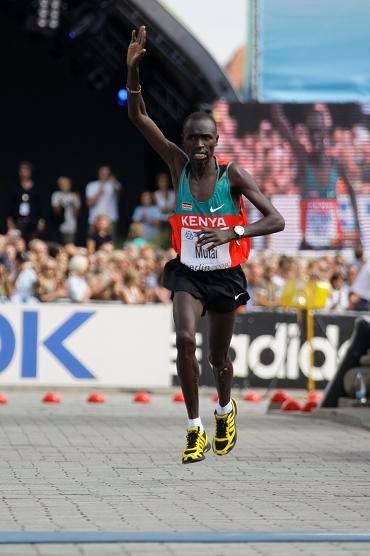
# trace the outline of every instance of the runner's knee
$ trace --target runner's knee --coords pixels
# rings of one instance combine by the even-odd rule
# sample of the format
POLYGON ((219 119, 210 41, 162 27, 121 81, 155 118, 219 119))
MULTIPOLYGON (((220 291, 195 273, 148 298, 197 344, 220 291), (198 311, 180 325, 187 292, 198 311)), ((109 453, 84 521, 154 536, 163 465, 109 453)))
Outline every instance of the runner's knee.
POLYGON ((195 355, 196 346, 196 342, 195 337, 191 332, 184 330, 176 332, 176 346, 179 352, 187 356, 192 357, 195 355))

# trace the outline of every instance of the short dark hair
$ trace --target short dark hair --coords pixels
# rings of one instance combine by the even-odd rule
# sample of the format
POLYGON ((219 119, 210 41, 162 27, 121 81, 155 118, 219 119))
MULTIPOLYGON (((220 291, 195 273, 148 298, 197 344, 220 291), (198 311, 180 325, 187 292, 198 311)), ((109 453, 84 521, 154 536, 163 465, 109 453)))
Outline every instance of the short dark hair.
POLYGON ((184 130, 187 124, 191 121, 197 121, 205 119, 211 120, 213 123, 215 127, 215 128, 217 132, 217 124, 214 118, 211 113, 203 111, 199 111, 189 114, 185 119, 183 125, 183 130, 184 130))

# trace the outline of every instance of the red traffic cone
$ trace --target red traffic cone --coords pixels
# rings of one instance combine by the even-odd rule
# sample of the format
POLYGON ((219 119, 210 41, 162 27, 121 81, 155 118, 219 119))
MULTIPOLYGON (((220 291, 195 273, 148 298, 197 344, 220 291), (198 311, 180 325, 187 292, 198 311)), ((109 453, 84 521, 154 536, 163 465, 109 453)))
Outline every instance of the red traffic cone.
POLYGON ((8 399, 7 398, 4 394, 0 393, 0 404, 4 404, 8 403, 8 399))
POLYGON ((282 405, 281 408, 283 411, 300 411, 302 410, 302 406, 301 403, 296 400, 292 399, 287 399, 289 400, 285 400, 282 405))
POLYGON ((147 392, 143 391, 138 391, 132 400, 136 403, 140 403, 145 404, 150 403, 151 399, 150 400, 150 396, 147 392))
POLYGON ((184 400, 184 396, 182 392, 180 391, 178 392, 176 392, 173 397, 173 402, 178 403, 182 403, 186 400, 184 400))
POLYGON ((316 401, 312 400, 308 400, 304 405, 302 409, 302 412, 310 412, 317 408, 318 404, 316 401))
POLYGON ((285 401, 291 398, 290 397, 284 390, 278 390, 271 396, 268 408, 268 410, 272 410, 281 409, 281 407, 284 401, 285 401))
POLYGON ((213 396, 212 398, 213 402, 217 402, 219 401, 219 397, 217 391, 213 396))
POLYGON ((261 401, 261 395, 256 392, 249 392, 245 394, 243 398, 245 401, 257 403, 261 401))
POLYGON ((290 396, 283 390, 278 390, 271 396, 270 401, 271 402, 275 403, 278 402, 283 402, 286 400, 290 399, 290 396))
POLYGON ((88 404, 89 403, 103 403, 105 402, 105 398, 102 393, 96 392, 91 392, 87 399, 88 404))
POLYGON ((307 400, 316 402, 317 404, 321 401, 322 397, 322 393, 316 390, 311 390, 313 391, 308 392, 307 396, 307 400))
POLYGON ((61 399, 58 393, 52 391, 48 391, 44 396, 42 400, 45 403, 52 403, 57 404, 61 402, 61 399))

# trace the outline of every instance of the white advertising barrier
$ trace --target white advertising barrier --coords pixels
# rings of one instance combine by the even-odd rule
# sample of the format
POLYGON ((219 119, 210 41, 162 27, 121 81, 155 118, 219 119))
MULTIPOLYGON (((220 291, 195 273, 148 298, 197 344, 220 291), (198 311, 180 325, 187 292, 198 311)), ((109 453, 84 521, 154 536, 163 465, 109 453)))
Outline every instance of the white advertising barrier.
POLYGON ((172 379, 170 365, 170 342, 172 322, 170 306, 136 306, 89 304, 41 304, 23 305, 7 304, 0 307, 0 385, 93 385, 123 387, 166 387, 171 385, 172 379))

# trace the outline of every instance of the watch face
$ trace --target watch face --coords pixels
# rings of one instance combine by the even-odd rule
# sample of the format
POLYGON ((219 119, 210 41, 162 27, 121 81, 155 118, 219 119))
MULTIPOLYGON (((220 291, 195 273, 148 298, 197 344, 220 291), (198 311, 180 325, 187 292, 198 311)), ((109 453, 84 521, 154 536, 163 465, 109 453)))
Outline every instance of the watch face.
POLYGON ((234 229, 235 233, 239 236, 243 236, 244 232, 244 228, 241 226, 238 225, 234 227, 234 229))

